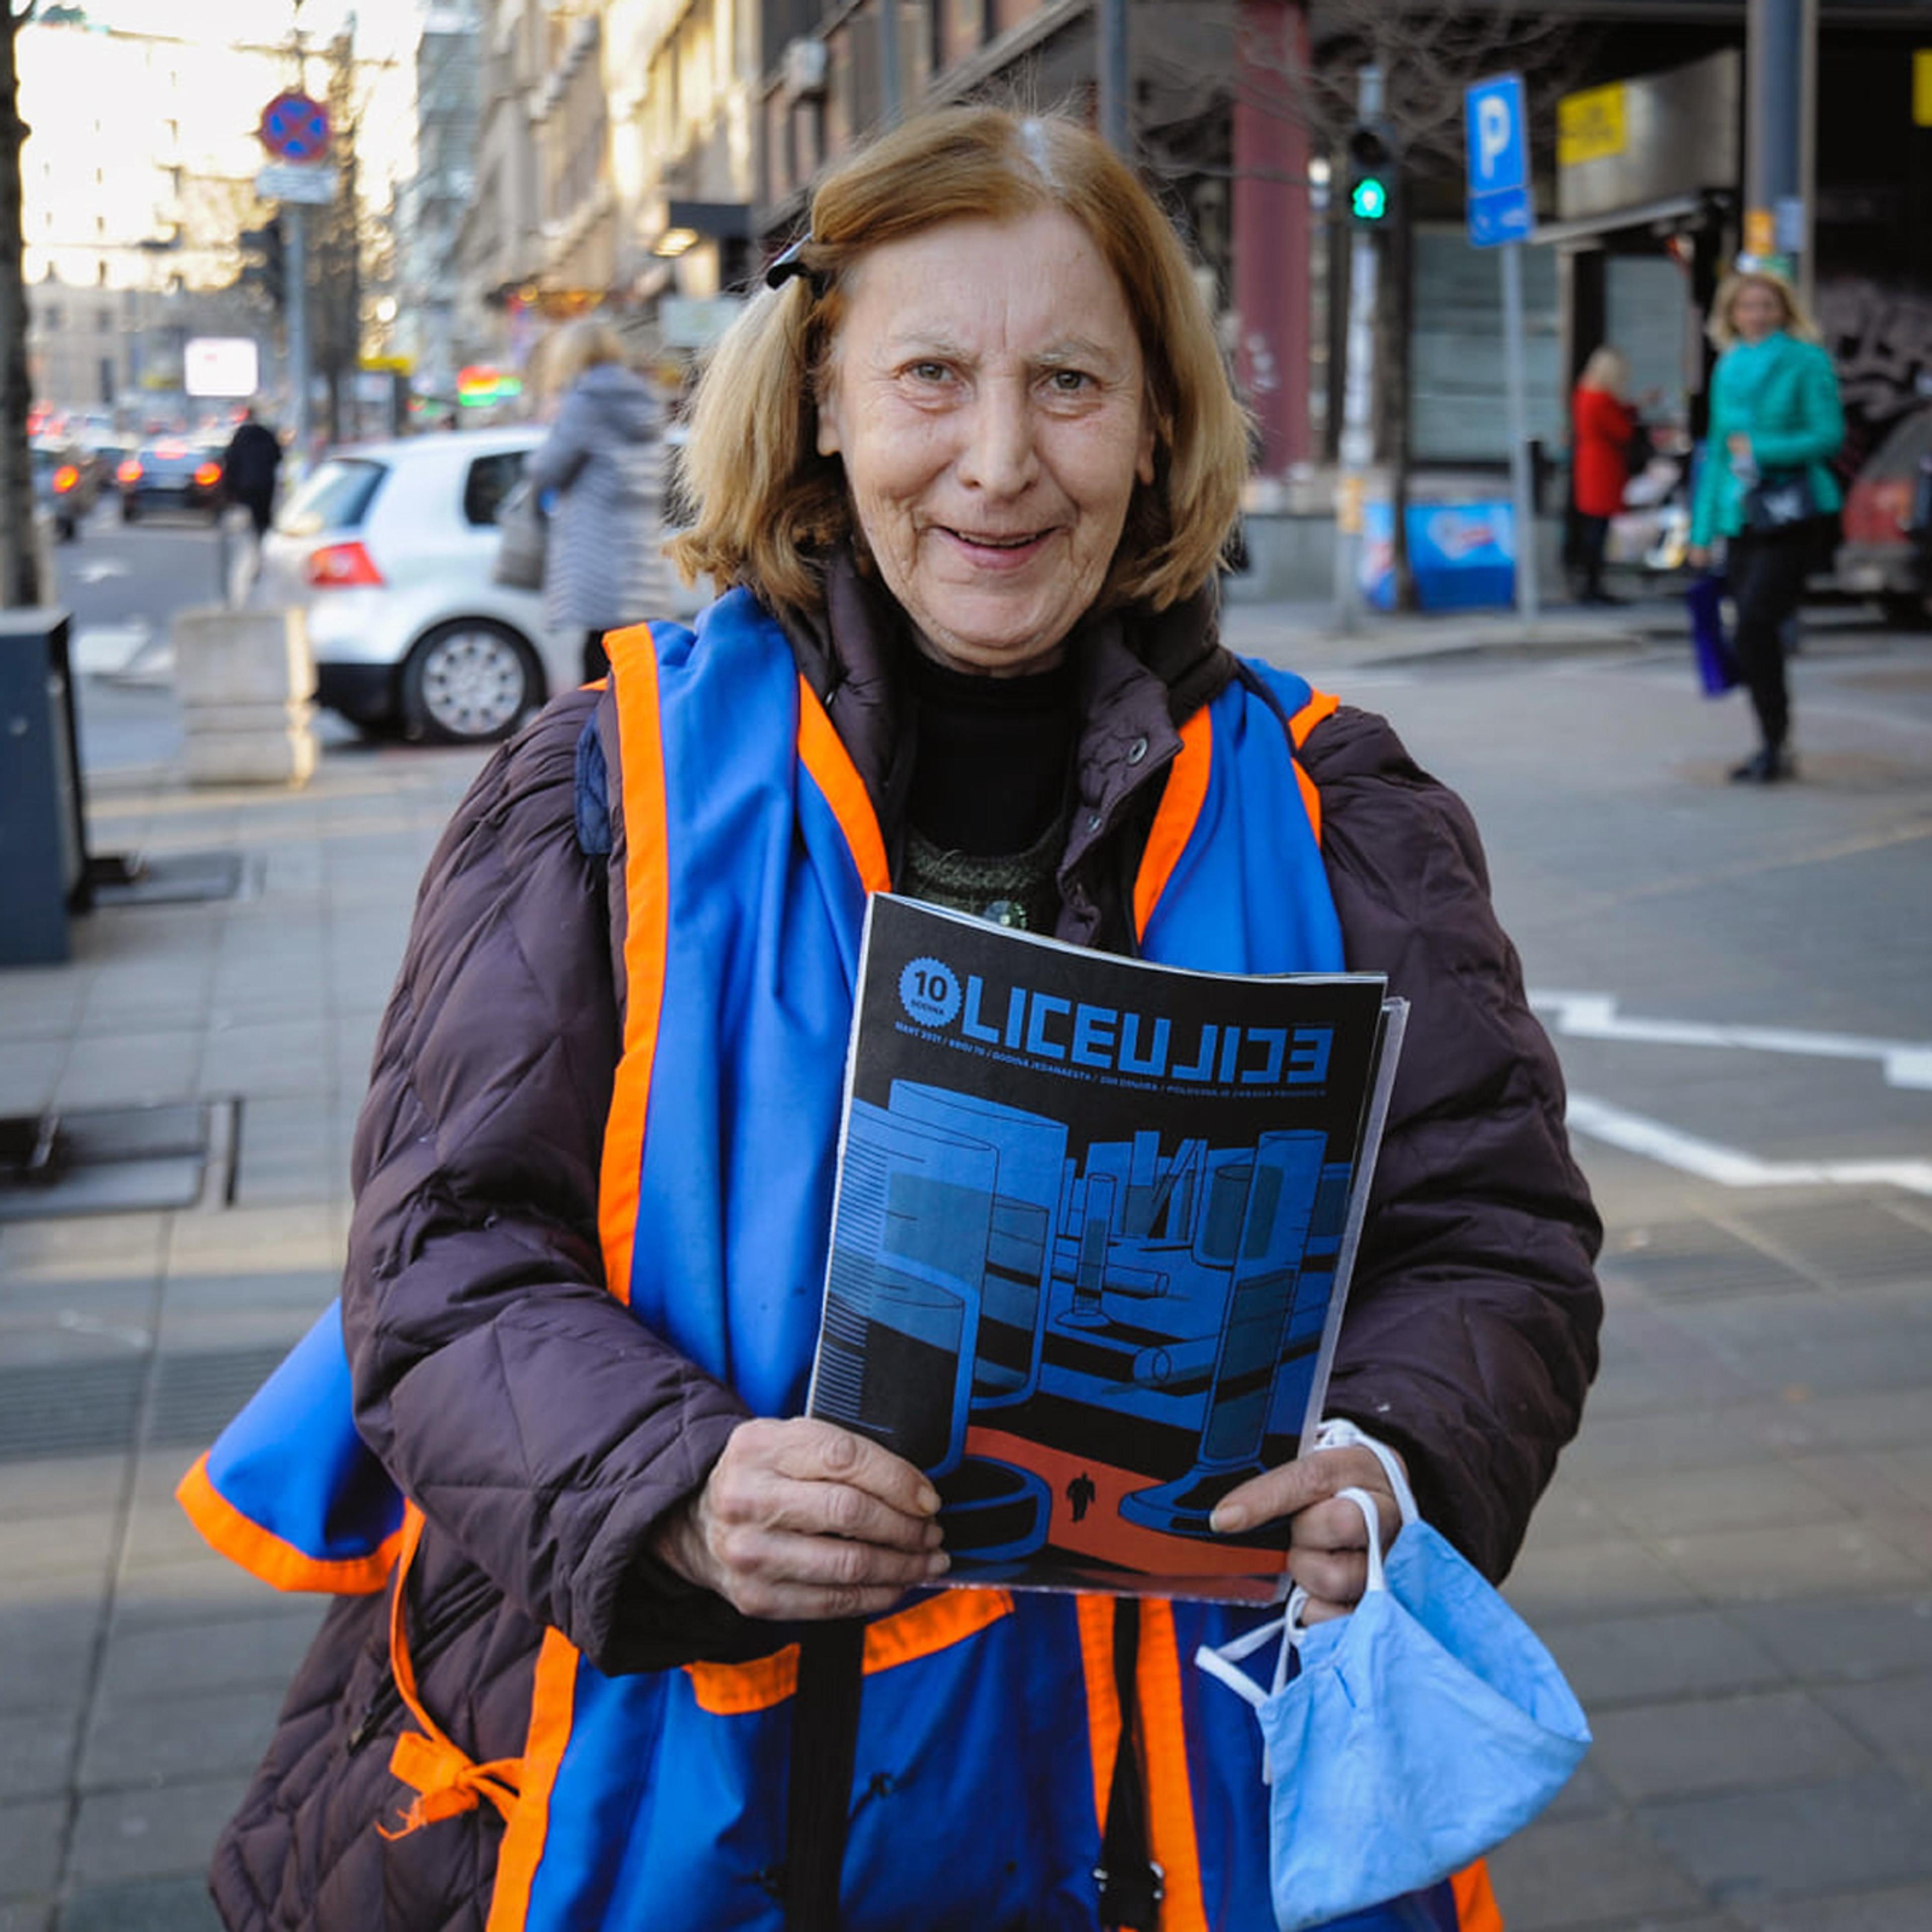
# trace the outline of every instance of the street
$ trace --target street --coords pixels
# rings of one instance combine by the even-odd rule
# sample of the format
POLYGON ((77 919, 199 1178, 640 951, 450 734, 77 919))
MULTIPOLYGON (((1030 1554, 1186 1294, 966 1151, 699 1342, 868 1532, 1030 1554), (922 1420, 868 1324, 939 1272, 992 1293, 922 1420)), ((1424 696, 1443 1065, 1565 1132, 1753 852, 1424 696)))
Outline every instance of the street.
MULTIPOLYGON (((1338 643, 1264 605, 1230 612, 1230 637, 1394 719, 1418 760, 1469 799, 1486 838, 1497 904, 1566 1068, 1576 1148, 1607 1221, 1604 1371, 1508 1588, 1568 1670, 1597 1731, 1592 1758, 1552 1810, 1492 1860, 1510 1932, 1919 1932, 1932 1921, 1932 640, 1822 612, 1793 670, 1798 783, 1760 789, 1724 780, 1750 736, 1743 698, 1700 699, 1687 651, 1662 603, 1594 650, 1526 648, 1499 615, 1480 647, 1438 653, 1440 627, 1338 643)), ((159 663, 166 612, 208 594, 215 539, 192 527, 123 530, 100 518, 60 558, 85 666, 80 700, 96 849, 242 852, 250 884, 230 901, 108 909, 76 924, 74 962, 0 981, 0 1114, 192 1099, 236 1102, 228 1174, 192 1205, 0 1221, 0 1408, 9 1408, 0 1544, 0 1928, 208 1928, 199 1870, 263 1739, 315 1610, 271 1594, 201 1549, 169 1498, 182 1468, 332 1292, 346 1222, 346 1142, 418 872, 478 754, 360 743, 338 727, 306 792, 188 791, 170 772, 180 724, 159 663), (114 635, 152 613, 146 652, 110 666, 114 635)))

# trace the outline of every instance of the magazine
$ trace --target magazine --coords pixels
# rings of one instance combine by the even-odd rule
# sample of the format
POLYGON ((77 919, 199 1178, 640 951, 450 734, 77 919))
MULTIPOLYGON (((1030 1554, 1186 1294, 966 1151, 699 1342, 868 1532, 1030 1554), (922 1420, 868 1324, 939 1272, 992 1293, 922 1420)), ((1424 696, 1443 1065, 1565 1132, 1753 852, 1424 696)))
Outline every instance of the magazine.
POLYGON ((1241 976, 1194 972, 1086 950, 886 894, 870 900, 850 1051, 830 1262, 808 1410, 879 1442, 928 1473, 940 1494, 950 1583, 1270 1600, 1286 1593, 1285 1524, 1241 1538, 1215 1535, 1208 1519, 1222 1495, 1292 1456, 1318 1421, 1406 1009, 1374 974, 1241 976))

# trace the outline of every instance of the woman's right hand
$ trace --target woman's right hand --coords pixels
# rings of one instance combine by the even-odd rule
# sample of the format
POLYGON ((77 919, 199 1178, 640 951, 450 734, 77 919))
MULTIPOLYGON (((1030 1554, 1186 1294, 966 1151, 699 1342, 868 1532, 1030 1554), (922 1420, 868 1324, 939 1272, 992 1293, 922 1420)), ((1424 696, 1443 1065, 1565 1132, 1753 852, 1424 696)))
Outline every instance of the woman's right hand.
POLYGON ((932 1582, 949 1568, 936 1518, 940 1498, 919 1468, 866 1438, 820 1419, 750 1420, 736 1427, 702 1489, 670 1514, 656 1532, 654 1552, 685 1580, 716 1592, 745 1616, 780 1621, 835 1619, 887 1610, 908 1589, 932 1582))
POLYGON ((1708 562, 1709 553, 1708 548, 1702 545, 1694 545, 1688 548, 1684 554, 1687 563, 1693 568, 1701 570, 1706 568, 1708 562))

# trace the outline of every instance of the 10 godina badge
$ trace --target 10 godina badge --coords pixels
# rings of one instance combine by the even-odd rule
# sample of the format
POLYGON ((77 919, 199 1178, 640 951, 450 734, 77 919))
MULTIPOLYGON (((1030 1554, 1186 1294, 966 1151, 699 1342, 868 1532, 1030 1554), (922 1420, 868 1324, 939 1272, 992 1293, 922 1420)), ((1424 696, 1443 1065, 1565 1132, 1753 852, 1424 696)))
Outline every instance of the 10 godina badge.
POLYGON ((910 960, 901 971, 897 987, 902 1006, 908 1017, 918 1024, 937 1029, 948 1025, 959 1012, 962 994, 958 977, 944 962, 927 955, 910 960))

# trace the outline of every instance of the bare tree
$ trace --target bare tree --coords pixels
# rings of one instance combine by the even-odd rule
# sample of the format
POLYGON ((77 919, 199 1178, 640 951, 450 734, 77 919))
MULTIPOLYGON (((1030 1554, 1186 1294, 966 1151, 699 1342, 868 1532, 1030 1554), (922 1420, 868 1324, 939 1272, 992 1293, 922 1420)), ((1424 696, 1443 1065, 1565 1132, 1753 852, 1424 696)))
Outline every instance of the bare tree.
POLYGON ((26 350, 27 310, 22 266, 22 190, 19 152, 28 130, 19 116, 16 40, 16 26, 33 16, 34 0, 16 14, 11 0, 0 0, 0 608, 38 605, 44 594, 36 536, 28 423, 32 401, 26 350))

